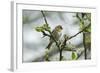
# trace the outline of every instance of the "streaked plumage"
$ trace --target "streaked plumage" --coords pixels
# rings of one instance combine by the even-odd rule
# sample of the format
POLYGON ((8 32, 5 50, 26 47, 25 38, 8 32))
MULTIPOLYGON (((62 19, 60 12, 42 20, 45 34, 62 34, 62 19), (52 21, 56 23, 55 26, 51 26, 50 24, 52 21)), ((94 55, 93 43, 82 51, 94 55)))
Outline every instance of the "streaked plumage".
MULTIPOLYGON (((57 25, 59 26, 56 26, 52 32, 52 34, 56 41, 58 41, 61 35, 61 30, 63 29, 61 25, 57 25)), ((51 45, 55 42, 54 41, 51 37, 50 40, 50 42, 46 48, 49 49, 50 49, 51 45)))

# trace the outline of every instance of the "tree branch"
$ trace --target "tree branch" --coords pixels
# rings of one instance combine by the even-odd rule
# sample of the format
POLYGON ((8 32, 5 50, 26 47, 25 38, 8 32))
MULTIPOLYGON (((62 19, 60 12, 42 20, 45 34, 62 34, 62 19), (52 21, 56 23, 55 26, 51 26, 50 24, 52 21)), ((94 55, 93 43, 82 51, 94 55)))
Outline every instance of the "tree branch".
POLYGON ((66 35, 64 35, 64 40, 62 44, 61 43, 60 55, 60 59, 59 59, 61 62, 62 58, 62 52, 66 45, 67 39, 68 39, 66 35))
POLYGON ((79 59, 82 55, 84 53, 84 49, 78 56, 77 59, 79 59))
MULTIPOLYGON (((57 46, 60 52, 60 47, 58 42, 57 42, 53 36, 51 31, 47 31, 50 33, 50 36, 48 35, 44 32, 41 33, 46 34, 44 35, 48 36, 53 39, 57 46)), ((48 24, 47 20, 43 11, 41 11, 42 14, 46 25, 47 24, 48 24)))
MULTIPOLYGON (((50 37, 54 40, 56 44, 60 51, 60 47, 58 43, 55 39, 52 34, 52 32, 48 31, 50 34, 50 36, 48 37, 50 37)), ((48 24, 46 17, 43 11, 41 11, 42 14, 46 25, 47 24, 48 24)), ((44 31, 43 34, 45 34, 44 31)), ((48 35, 47 34, 47 36, 48 36, 48 35)))
POLYGON ((90 24, 85 27, 85 28, 74 35, 68 38, 68 40, 72 39, 72 38, 77 36, 77 35, 81 33, 91 25, 92 24, 90 24))
MULTIPOLYGON (((56 48, 54 49, 49 50, 49 51, 48 53, 49 57, 51 57, 58 53, 60 51, 56 48)), ((40 56, 35 58, 35 59, 32 60, 32 62, 35 62, 40 61, 38 62, 43 61, 45 60, 45 54, 44 54, 40 55, 40 56)), ((71 49, 62 49, 65 51, 74 51, 75 52, 77 50, 71 49)), ((46 61, 47 61, 48 60, 46 60, 46 61)))
POLYGON ((40 12, 42 13, 45 23, 48 24, 47 20, 43 11, 40 12))
POLYGON ((43 31, 42 32, 44 36, 42 37, 46 36, 50 37, 51 36, 43 31))
MULTIPOLYGON (((60 55, 60 59, 59 59, 61 62, 62 58, 62 52, 66 45, 66 42, 71 39, 75 37, 79 34, 83 32, 85 29, 86 31, 86 27, 87 28, 92 24, 90 24, 85 27, 85 28, 74 35, 66 39, 65 37, 63 44, 60 46, 58 42, 57 42, 53 36, 51 31, 47 31, 51 34, 49 35, 44 32, 42 32, 44 36, 45 35, 53 39, 56 44, 56 45, 58 48, 60 55)), ((41 11, 42 14, 46 25, 47 24, 49 23, 47 21, 45 15, 43 11, 41 11)), ((81 20, 79 17, 78 18, 81 20)))

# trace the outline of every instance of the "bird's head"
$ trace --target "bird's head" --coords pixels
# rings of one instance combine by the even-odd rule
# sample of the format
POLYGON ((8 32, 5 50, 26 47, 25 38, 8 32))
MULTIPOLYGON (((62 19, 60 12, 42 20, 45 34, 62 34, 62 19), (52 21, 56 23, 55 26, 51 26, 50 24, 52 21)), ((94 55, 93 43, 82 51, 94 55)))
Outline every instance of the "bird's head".
POLYGON ((55 28, 57 32, 61 32, 62 28, 63 29, 61 25, 56 26, 55 28))

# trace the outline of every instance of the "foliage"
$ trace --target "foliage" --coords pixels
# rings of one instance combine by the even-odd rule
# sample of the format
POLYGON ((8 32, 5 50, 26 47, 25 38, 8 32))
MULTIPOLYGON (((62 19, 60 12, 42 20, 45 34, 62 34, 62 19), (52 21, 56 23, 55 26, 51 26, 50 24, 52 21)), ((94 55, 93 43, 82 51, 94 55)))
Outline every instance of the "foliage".
POLYGON ((72 52, 72 60, 76 60, 77 58, 77 53, 76 52, 72 52))
MULTIPOLYGON (((90 48, 91 42, 91 26, 90 26, 84 30, 83 33, 83 38, 84 52, 84 58, 87 59, 87 49, 90 49, 91 47, 90 48), (87 47, 88 45, 89 47, 87 47), (88 35, 87 36, 87 34, 88 34, 88 35)), ((76 17, 77 17, 80 23, 80 28, 81 30, 85 28, 87 24, 88 25, 91 25, 91 14, 89 13, 76 13, 76 17), (86 21, 90 22, 88 24, 84 22, 86 21), (81 16, 80 17, 80 15, 81 15, 81 16)))
MULTIPOLYGON (((85 28, 87 25, 91 24, 91 14, 89 13, 76 13, 76 17, 79 21, 80 23, 80 28, 81 30, 85 28), (89 23, 90 24, 86 24, 85 21, 88 21, 89 23)), ((91 32, 91 27, 90 25, 88 29, 87 27, 84 31, 85 32, 91 32)))
POLYGON ((49 24, 44 24, 41 26, 39 26, 34 29, 38 32, 48 31, 51 31, 51 28, 47 25, 49 24))

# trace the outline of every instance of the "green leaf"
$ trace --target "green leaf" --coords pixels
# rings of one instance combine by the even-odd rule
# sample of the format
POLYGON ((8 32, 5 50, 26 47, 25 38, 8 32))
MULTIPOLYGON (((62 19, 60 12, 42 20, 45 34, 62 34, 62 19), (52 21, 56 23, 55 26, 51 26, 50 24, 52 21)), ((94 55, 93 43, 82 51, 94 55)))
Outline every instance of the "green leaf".
POLYGON ((49 24, 43 24, 42 28, 47 31, 50 31, 52 29, 47 25, 49 24))
POLYGON ((35 29, 37 32, 41 32, 45 30, 44 29, 40 27, 36 27, 35 29))
POLYGON ((48 27, 48 24, 43 24, 43 27, 48 27))
POLYGON ((49 33, 51 30, 51 29, 48 24, 44 24, 42 25, 43 26, 37 27, 34 29, 38 32, 48 31, 49 33))
POLYGON ((76 60, 77 58, 77 53, 76 52, 72 52, 72 60, 76 60))

